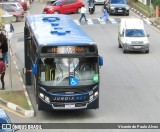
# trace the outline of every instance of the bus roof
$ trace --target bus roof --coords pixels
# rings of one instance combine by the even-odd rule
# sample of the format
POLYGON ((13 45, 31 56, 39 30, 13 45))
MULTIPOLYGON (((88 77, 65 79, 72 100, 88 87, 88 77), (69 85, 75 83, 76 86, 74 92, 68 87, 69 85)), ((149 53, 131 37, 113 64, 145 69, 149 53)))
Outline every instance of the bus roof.
POLYGON ((28 26, 30 26, 33 33, 39 45, 64 45, 62 46, 69 45, 84 45, 95 44, 94 40, 91 39, 77 24, 73 21, 71 17, 67 15, 53 14, 40 14, 42 15, 38 15, 28 16, 26 19, 28 26))

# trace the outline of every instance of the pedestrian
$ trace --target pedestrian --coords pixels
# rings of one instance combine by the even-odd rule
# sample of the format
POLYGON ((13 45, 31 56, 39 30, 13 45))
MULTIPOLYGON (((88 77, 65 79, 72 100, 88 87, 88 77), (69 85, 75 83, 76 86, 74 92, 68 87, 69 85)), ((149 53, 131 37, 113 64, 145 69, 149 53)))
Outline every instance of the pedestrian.
POLYGON ((105 0, 103 4, 104 8, 105 8, 108 2, 108 0, 105 0))
POLYGON ((6 70, 5 66, 4 59, 0 57, 0 77, 2 85, 2 90, 4 90, 5 86, 4 78, 5 74, 5 70, 6 70))
POLYGON ((10 41, 12 39, 14 31, 14 28, 11 22, 10 27, 10 29, 8 33, 8 40, 10 41))
POLYGON ((84 18, 87 23, 88 19, 87 21, 86 16, 85 13, 86 15, 86 10, 85 5, 82 5, 81 10, 81 16, 79 20, 81 23, 81 19, 84 18))
POLYGON ((108 13, 107 9, 102 6, 103 15, 99 18, 102 19, 106 21, 108 21, 108 13))
POLYGON ((0 33, 4 34, 6 36, 5 24, 3 23, 1 23, 0 28, 0 33))
POLYGON ((0 49, 2 54, 2 58, 3 58, 6 65, 7 67, 8 65, 8 41, 5 35, 1 32, 0 35, 0 49))

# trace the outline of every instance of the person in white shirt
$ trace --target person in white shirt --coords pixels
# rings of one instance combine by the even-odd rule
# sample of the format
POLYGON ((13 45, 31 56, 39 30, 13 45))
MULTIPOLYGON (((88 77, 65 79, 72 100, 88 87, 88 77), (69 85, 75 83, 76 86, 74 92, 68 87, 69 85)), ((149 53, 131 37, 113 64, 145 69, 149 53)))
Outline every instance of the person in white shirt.
POLYGON ((88 20, 86 18, 86 14, 85 16, 87 9, 86 10, 85 6, 84 4, 81 8, 81 16, 79 20, 81 23, 81 19, 84 18, 87 23, 88 20))

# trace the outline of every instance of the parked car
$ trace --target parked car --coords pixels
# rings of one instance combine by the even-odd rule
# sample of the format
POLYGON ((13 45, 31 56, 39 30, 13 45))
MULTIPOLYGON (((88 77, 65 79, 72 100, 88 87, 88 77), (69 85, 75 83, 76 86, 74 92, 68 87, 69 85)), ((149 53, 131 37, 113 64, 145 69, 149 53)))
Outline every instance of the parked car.
POLYGON ((24 11, 27 11, 28 10, 28 6, 27 1, 23 0, 8 0, 8 2, 17 2, 23 7, 24 11))
POLYGON ((3 6, 9 6, 7 5, 15 7, 17 10, 23 10, 23 7, 17 2, 0 2, 0 6, 2 7, 3 6))
POLYGON ((129 6, 128 6, 126 1, 124 0, 109 0, 109 1, 106 5, 106 7, 108 11, 108 12, 110 15, 113 14, 123 14, 128 16, 129 14, 129 6))
POLYGON ((9 129, 4 129, 4 128, 6 125, 4 125, 2 126, 2 124, 8 124, 11 123, 10 119, 9 119, 8 115, 6 113, 3 109, 0 109, 0 131, 2 131, 2 132, 14 132, 14 130, 8 128, 9 126, 7 125, 8 126, 7 128, 9 129), (3 128, 3 129, 2 129, 3 128))
POLYGON ((104 4, 105 0, 94 0, 95 2, 95 4, 104 4))
POLYGON ((58 0, 50 0, 46 2, 48 3, 46 4, 52 4, 58 0))
POLYGON ((52 4, 54 5, 48 5, 44 8, 43 13, 46 14, 60 14, 75 13, 80 13, 80 10, 83 4, 81 1, 82 0, 58 0, 54 3, 52 4))
POLYGON ((6 11, 11 15, 13 15, 12 22, 16 22, 20 19, 23 19, 24 17, 24 10, 18 10, 18 9, 14 7, 9 5, 5 5, 5 6, 0 5, 0 9, 1 8, 6 11))

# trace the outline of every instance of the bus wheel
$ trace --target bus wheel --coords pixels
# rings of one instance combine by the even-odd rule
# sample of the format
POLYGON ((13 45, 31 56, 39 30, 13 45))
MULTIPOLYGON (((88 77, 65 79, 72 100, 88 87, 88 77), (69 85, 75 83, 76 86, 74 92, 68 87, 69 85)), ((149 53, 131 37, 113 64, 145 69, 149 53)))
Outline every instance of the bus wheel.
POLYGON ((41 101, 37 95, 37 103, 38 101, 37 106, 39 111, 43 109, 42 108, 40 101, 41 101))
POLYGON ((59 11, 55 11, 54 14, 59 14, 59 11))

